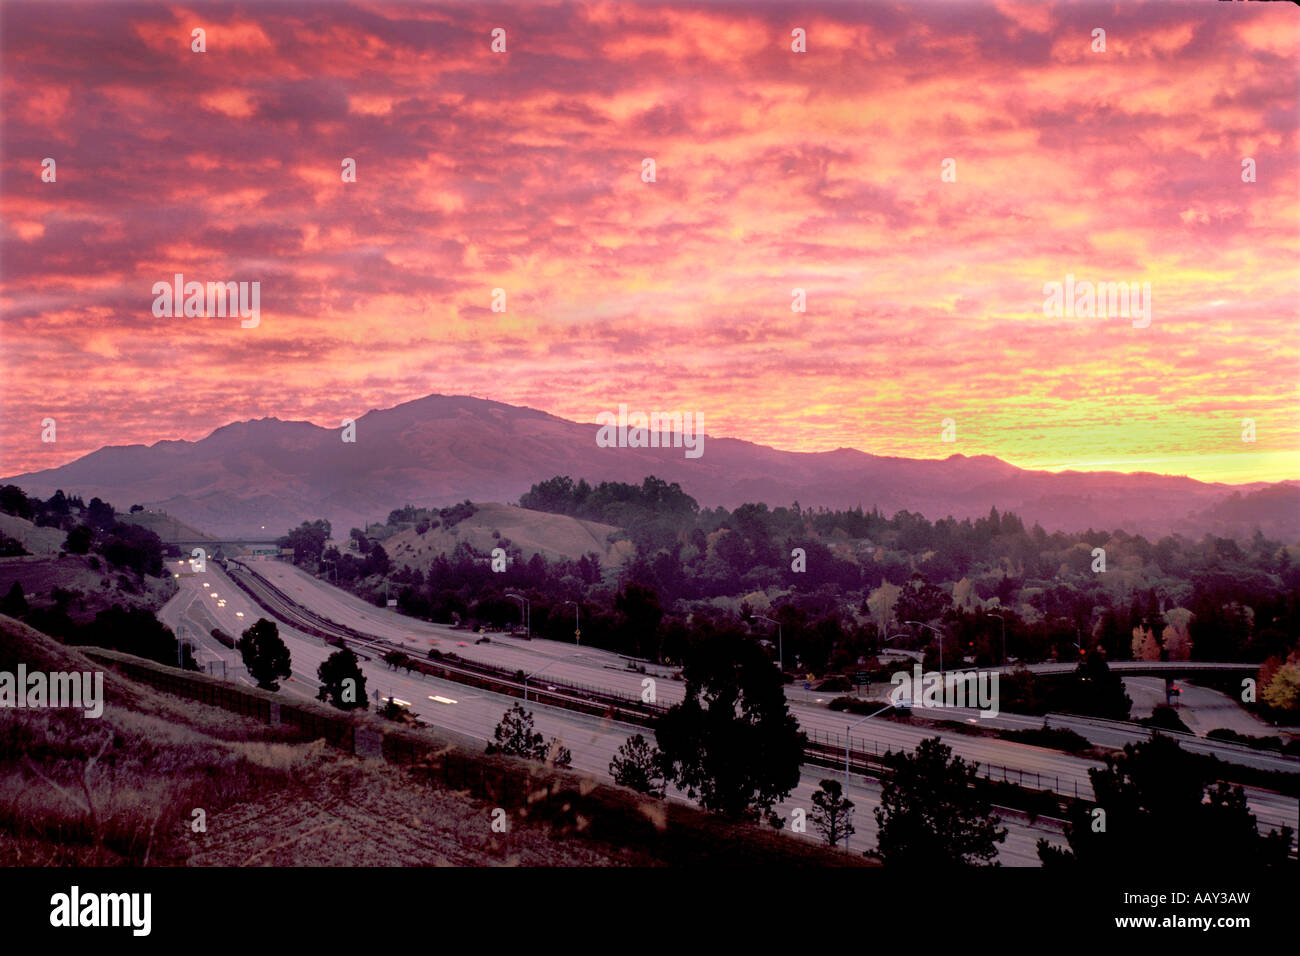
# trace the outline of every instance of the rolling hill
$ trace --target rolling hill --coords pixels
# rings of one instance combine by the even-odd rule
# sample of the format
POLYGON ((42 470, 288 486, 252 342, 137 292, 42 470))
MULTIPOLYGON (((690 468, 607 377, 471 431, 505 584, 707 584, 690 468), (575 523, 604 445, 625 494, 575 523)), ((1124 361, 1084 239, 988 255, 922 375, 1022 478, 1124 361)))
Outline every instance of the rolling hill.
POLYGON ((495 503, 476 504, 476 513, 450 527, 432 528, 419 535, 412 527, 382 540, 385 550, 394 563, 424 569, 433 555, 451 553, 460 542, 467 543, 482 553, 488 554, 506 541, 520 550, 525 560, 538 553, 549 560, 560 558, 576 560, 592 551, 600 556, 603 564, 617 563, 615 551, 608 540, 610 534, 618 530, 610 525, 495 503))
POLYGON ((1226 485, 1145 473, 1030 471, 988 456, 919 460, 879 456, 851 449, 817 453, 788 452, 741 440, 708 436, 700 458, 686 458, 683 449, 598 447, 597 425, 572 422, 540 411, 472 397, 435 395, 365 414, 356 421, 356 443, 343 442, 341 430, 272 418, 231 423, 196 442, 165 440, 153 445, 108 446, 60 467, 2 479, 44 496, 59 488, 115 502, 139 502, 216 535, 256 535, 324 516, 339 530, 381 519, 393 508, 409 503, 436 507, 469 498, 479 501, 514 501, 534 483, 561 473, 577 479, 637 482, 650 474, 678 483, 704 506, 734 507, 747 501, 832 507, 875 506, 888 514, 904 509, 933 518, 986 515, 990 507, 1011 511, 1050 530, 1115 529, 1157 535, 1176 530, 1196 536, 1208 531, 1247 535, 1258 525, 1267 534, 1295 541, 1300 534, 1300 483, 1226 485))

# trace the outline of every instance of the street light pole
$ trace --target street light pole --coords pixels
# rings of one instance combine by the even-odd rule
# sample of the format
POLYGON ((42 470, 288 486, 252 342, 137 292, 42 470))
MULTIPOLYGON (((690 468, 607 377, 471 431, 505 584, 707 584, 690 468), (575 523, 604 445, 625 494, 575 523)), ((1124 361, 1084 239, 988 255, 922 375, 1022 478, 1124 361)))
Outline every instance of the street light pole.
POLYGON ((558 660, 553 660, 542 668, 530 674, 526 675, 523 681, 524 695, 524 701, 526 704, 528 699, 527 697, 528 687, 527 689, 528 680, 559 662, 558 660))
POLYGON ((776 625, 778 629, 778 648, 779 668, 784 676, 783 655, 782 627, 781 623, 770 618, 760 615, 753 615, 757 619, 762 620, 776 625))
POLYGON ((531 635, 531 609, 529 599, 522 595, 507 591, 506 596, 521 601, 521 617, 525 626, 526 634, 526 638, 530 639, 531 635))
POLYGON ((932 631, 936 634, 938 640, 940 664, 940 674, 942 675, 944 671, 943 658, 943 633, 936 628, 918 621, 904 621, 905 624, 922 626, 932 631))
MULTIPOLYGON (((870 714, 847 726, 845 746, 846 753, 845 762, 844 799, 848 799, 850 780, 850 738, 851 730, 863 722, 893 707, 892 701, 884 707, 870 714)), ((846 826, 845 841, 845 850, 849 850, 849 834, 846 826)))

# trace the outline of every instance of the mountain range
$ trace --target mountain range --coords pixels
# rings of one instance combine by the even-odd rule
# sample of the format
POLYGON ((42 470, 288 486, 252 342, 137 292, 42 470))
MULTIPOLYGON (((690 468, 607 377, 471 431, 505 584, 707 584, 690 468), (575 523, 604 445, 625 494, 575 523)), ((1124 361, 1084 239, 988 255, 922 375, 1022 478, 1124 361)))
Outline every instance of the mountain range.
POLYGON ((437 507, 463 500, 513 502, 534 483, 554 476, 640 483, 647 474, 678 483, 704 507, 762 501, 773 507, 798 501, 802 507, 876 507, 888 515, 904 509, 934 519, 984 516, 992 506, 1052 530, 1117 529, 1154 536, 1176 531, 1189 535, 1249 536, 1257 526, 1269 537, 1300 541, 1300 481, 1228 485, 1147 473, 1049 472, 1023 469, 991 456, 954 455, 936 460, 886 457, 846 448, 814 453, 789 452, 742 440, 707 436, 701 458, 687 458, 681 448, 598 447, 596 424, 576 423, 533 409, 473 397, 434 395, 368 413, 355 421, 355 442, 343 442, 342 430, 270 418, 229 423, 199 441, 165 440, 150 445, 108 446, 59 467, 0 479, 46 497, 58 489, 111 502, 120 509, 138 503, 219 536, 268 536, 303 521, 325 516, 339 533, 385 518, 390 510, 408 504, 437 507))

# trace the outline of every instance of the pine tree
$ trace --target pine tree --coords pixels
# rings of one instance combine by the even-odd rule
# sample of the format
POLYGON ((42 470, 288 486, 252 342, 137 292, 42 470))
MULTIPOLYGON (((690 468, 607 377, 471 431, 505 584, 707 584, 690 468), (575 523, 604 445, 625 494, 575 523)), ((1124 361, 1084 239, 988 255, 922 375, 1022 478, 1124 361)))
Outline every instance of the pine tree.
POLYGON ((663 775, 659 769, 659 751, 640 734, 635 734, 620 746, 609 766, 610 774, 617 783, 656 797, 663 797, 665 790, 663 775))
POLYGON ((569 767, 572 761, 572 754, 556 737, 546 742, 542 734, 534 731, 533 716, 517 702, 505 714, 494 730, 493 736, 494 742, 487 745, 487 754, 498 753, 540 760, 557 767, 569 767))
POLYGON ((997 845, 1005 840, 1008 831, 996 827, 999 821, 978 783, 978 764, 967 764, 961 757, 952 757, 952 750, 937 737, 923 739, 913 755, 904 751, 889 757, 895 771, 883 781, 881 804, 874 812, 878 825, 878 845, 875 853, 885 864, 913 869, 938 869, 986 864, 996 859, 997 845))
POLYGON ((812 794, 813 807, 810 816, 814 826, 830 846, 835 847, 841 839, 846 840, 856 831, 851 821, 855 804, 843 794, 841 783, 832 779, 824 779, 820 782, 819 789, 812 794))

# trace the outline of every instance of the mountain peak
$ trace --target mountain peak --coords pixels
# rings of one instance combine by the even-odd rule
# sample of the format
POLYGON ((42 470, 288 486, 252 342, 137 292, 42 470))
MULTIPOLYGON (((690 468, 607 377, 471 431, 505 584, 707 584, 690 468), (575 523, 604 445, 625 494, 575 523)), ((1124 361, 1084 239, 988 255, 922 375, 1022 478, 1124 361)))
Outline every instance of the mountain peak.
MULTIPOLYGON (((354 442, 342 442, 338 429, 271 416, 223 425, 198 442, 170 441, 95 452, 61 467, 23 476, 17 483, 30 493, 48 495, 61 486, 120 505, 143 503, 214 534, 253 532, 325 516, 337 527, 363 526, 406 504, 438 507, 464 500, 515 501, 534 484, 555 477, 640 484, 648 474, 678 484, 704 506, 765 502, 772 507, 797 500, 807 507, 875 507, 888 515, 904 509, 931 518, 978 518, 994 507, 1055 531, 1120 526, 1133 533, 1161 534, 1176 530, 1199 534, 1188 513, 1203 513, 1236 489, 1165 476, 1030 471, 988 455, 952 454, 943 459, 922 460, 882 456, 842 447, 828 452, 788 452, 743 440, 708 437, 701 458, 689 459, 675 448, 601 448, 596 445, 590 424, 572 422, 538 410, 466 395, 431 394, 359 417, 354 442)), ((1284 516, 1292 498, 1274 495, 1252 500, 1250 509, 1220 510, 1207 518, 1221 535, 1229 522, 1249 518, 1289 537, 1300 535, 1297 516, 1284 516)))

